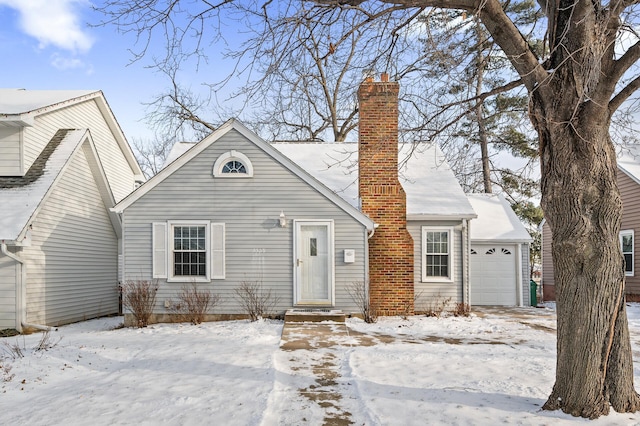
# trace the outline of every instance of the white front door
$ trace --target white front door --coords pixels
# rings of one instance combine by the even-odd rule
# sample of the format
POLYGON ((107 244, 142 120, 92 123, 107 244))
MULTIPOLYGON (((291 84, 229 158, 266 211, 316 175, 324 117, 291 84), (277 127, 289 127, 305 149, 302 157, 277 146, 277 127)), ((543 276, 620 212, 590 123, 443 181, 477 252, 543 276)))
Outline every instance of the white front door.
POLYGON ((294 295, 295 293, 295 305, 333 305, 333 265, 334 255, 332 221, 295 221, 295 243, 294 264, 296 281, 294 295))

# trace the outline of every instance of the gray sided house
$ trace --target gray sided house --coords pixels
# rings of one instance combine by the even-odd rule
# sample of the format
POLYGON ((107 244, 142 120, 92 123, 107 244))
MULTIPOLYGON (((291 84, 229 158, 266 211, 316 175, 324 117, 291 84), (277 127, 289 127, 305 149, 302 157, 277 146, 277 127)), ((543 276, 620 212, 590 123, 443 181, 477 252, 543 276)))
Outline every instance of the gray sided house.
POLYGON ((108 210, 133 190, 135 181, 141 178, 141 171, 102 93, 98 91, 35 91, 0 88, 0 329, 10 328, 20 331, 27 327, 53 326, 118 312, 118 250, 121 231, 119 217, 108 210))
POLYGON ((484 226, 493 232, 472 234, 477 214, 438 148, 432 145, 397 143, 397 83, 365 81, 359 92, 361 110, 359 143, 286 142, 269 144, 234 119, 197 144, 176 143, 164 169, 113 208, 123 219, 124 280, 158 280, 158 297, 154 320, 164 320, 182 287, 194 282, 222 298, 214 313, 221 317, 244 313, 234 291, 244 283, 258 283, 280 301, 274 309, 279 313, 291 308, 333 308, 352 314, 360 310, 348 292, 354 284, 367 285, 373 304, 385 306, 385 314, 427 311, 447 301, 452 308, 455 303, 521 305, 529 302, 523 289, 528 283, 528 235, 503 198, 477 197, 484 226), (472 262, 474 250, 482 249, 481 257, 488 261, 495 258, 492 268, 482 268, 472 262), (364 115, 363 98, 370 110, 364 115), (385 110, 379 117, 370 115, 385 110), (380 98, 384 107, 376 107, 380 98), (363 139, 363 128, 369 129, 363 139))
MULTIPOLYGON (((617 183, 620 191, 623 206, 621 224, 621 229, 619 237, 621 250, 625 260, 625 276, 627 301, 640 301, 640 271, 635 265, 640 265, 635 256, 635 229, 640 230, 640 148, 634 145, 621 148, 618 157, 617 183)), ((552 248, 552 234, 548 223, 544 220, 541 225, 542 231, 542 280, 544 300, 555 300, 555 286, 554 271, 551 252, 552 248)))
POLYGON ((176 297, 181 288, 194 282, 223 298, 216 314, 243 314, 235 290, 244 283, 257 283, 279 300, 274 310, 281 312, 294 306, 341 308, 349 312, 358 310, 347 291, 349 286, 367 281, 368 237, 375 229, 372 221, 238 121, 232 119, 186 152, 115 207, 114 211, 122 214, 124 241, 124 280, 158 280, 156 315, 168 314, 165 302, 176 297))

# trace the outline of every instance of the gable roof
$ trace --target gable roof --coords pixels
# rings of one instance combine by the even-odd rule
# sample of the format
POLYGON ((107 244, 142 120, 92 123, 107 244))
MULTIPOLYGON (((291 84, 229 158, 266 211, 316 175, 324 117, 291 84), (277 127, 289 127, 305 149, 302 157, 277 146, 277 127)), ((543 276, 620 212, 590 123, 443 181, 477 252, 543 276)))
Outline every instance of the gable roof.
MULTIPOLYGON (((0 204, 3 208, 0 214, 0 241, 11 242, 20 242, 25 236, 28 225, 32 222, 54 187, 70 163, 73 157, 85 143, 90 145, 88 150, 90 166, 104 202, 107 207, 113 206, 114 200, 107 183, 88 129, 61 129, 52 138, 43 152, 23 178, 0 178, 0 204)), ((119 233, 119 227, 115 225, 118 220, 117 216, 110 215, 114 228, 119 233)))
POLYGON ((64 103, 68 104, 83 100, 90 95, 100 92, 96 90, 35 90, 0 88, 0 117, 7 118, 11 116, 27 114, 44 108, 53 106, 64 103))
POLYGON ((36 116, 90 100, 94 100, 125 157, 134 174, 142 178, 142 171, 117 121, 102 92, 98 90, 33 90, 0 88, 0 127, 21 127, 34 125, 36 116))
POLYGON ((356 208, 337 195, 297 164, 262 139, 237 119, 230 119, 211 134, 196 144, 183 143, 178 150, 182 149, 183 153, 176 152, 177 158, 158 173, 118 203, 112 210, 120 214, 127 208, 180 168, 230 131, 234 130, 242 134, 245 138, 324 196, 370 230, 374 228, 374 222, 356 208))
POLYGON ((488 241, 495 242, 496 240, 508 242, 532 242, 533 240, 526 229, 504 197, 498 194, 467 194, 471 204, 478 215, 477 219, 472 221, 470 227, 470 238, 472 242, 479 242, 488 241))
MULTIPOLYGON (((407 220, 476 218, 476 214, 439 148, 435 144, 417 145, 400 143, 398 147, 399 151, 399 178, 407 197, 407 220)), ((278 142, 272 145, 355 207, 359 207, 358 192, 358 143, 278 142)))

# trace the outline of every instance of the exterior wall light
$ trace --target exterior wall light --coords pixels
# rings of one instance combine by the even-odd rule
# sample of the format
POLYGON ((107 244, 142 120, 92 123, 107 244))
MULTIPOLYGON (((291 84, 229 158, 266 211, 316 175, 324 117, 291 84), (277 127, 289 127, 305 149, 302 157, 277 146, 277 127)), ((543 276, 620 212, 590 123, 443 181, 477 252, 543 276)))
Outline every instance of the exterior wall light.
POLYGON ((279 224, 281 228, 286 228, 287 226, 287 220, 283 210, 280 214, 279 217, 279 224))

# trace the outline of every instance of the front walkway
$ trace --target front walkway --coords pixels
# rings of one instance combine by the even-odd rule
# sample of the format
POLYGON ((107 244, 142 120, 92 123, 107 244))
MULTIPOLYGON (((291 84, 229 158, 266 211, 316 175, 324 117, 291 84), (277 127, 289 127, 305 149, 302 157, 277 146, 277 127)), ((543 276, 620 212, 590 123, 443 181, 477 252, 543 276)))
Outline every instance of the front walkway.
MULTIPOLYGON (((419 342, 408 336, 401 338, 378 333, 372 334, 364 334, 351 329, 343 322, 292 322, 286 321, 283 328, 279 351, 275 354, 274 363, 276 374, 274 388, 269 397, 267 413, 273 413, 262 419, 262 425, 314 425, 337 426, 368 423, 374 423, 373 419, 369 419, 366 408, 362 403, 357 384, 349 361, 353 346, 369 346, 401 340, 412 343, 435 342, 442 342, 459 345, 463 340, 432 337, 424 338, 419 342)), ((496 316, 509 319, 533 328, 541 329, 533 320, 543 313, 527 308, 479 307, 474 309, 474 315, 481 317, 496 316)), ((463 343, 501 343, 477 337, 467 336, 463 343)), ((553 329, 545 327, 544 331, 555 332, 553 329)))
POLYGON ((345 323, 327 321, 320 323, 294 322, 285 323, 282 334, 280 348, 275 357, 276 381, 268 402, 268 413, 277 413, 278 418, 263 418, 263 425, 296 425, 309 424, 338 425, 352 425, 354 418, 362 418, 362 408, 354 391, 355 386, 349 379, 351 375, 348 370, 349 348, 359 343, 350 336, 350 332, 345 323))

